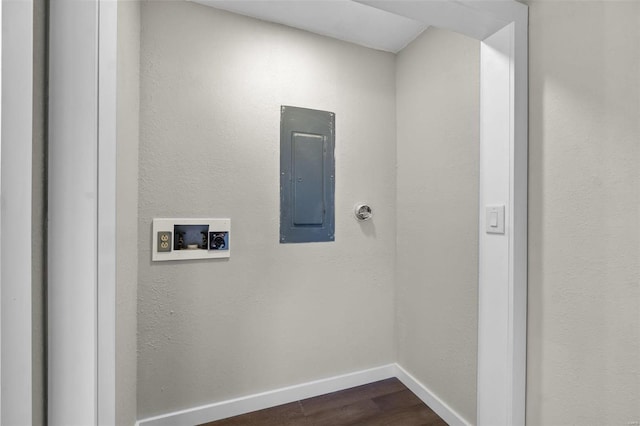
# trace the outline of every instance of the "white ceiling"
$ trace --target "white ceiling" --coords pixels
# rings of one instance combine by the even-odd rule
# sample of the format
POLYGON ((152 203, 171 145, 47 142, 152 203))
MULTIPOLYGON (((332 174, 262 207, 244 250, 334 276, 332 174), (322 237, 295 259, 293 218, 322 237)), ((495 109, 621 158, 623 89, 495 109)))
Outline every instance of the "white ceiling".
POLYGON ((350 0, 191 0, 201 4, 267 21, 274 22, 380 50, 397 53, 412 41, 427 28, 427 24, 402 16, 350 0))

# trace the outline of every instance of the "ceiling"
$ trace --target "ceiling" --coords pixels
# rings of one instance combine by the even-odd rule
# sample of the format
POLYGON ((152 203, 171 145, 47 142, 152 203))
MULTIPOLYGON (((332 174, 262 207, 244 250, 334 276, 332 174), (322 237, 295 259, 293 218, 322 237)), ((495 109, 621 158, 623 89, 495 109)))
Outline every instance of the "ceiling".
POLYGON ((263 20, 277 23, 384 51, 396 53, 404 48, 427 28, 427 24, 351 0, 195 0, 191 0, 201 4, 263 20))

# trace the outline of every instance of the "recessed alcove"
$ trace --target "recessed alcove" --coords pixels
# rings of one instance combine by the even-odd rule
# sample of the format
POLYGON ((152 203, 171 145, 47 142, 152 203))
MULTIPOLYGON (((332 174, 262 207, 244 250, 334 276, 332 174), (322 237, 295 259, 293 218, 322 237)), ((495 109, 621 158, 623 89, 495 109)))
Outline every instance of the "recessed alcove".
POLYGON ((432 27, 398 53, 386 52, 189 2, 144 2, 141 9, 140 84, 138 327, 138 412, 142 419, 200 405, 399 362, 466 419, 475 419, 477 338, 479 113, 480 41, 432 27), (336 198, 335 242, 284 245, 279 244, 281 104, 335 112, 336 198), (161 265, 149 262, 149 220, 169 216, 222 216, 232 218, 234 251, 229 262, 161 265), (361 199, 376 207, 376 216, 365 225, 376 229, 370 234, 353 218, 352 207, 361 199))
MULTIPOLYGON (((72 281, 58 287, 51 309, 51 326, 55 329, 67 316, 95 316, 99 357, 86 363, 84 372, 96 371, 95 380, 79 379, 89 389, 99 389, 97 398, 83 405, 83 415, 139 421, 140 425, 187 424, 396 375, 451 424, 516 424, 524 416, 524 405, 524 292, 526 185, 526 130, 521 120, 522 99, 514 95, 525 85, 513 48, 522 49, 522 27, 527 9, 518 3, 478 7, 456 2, 328 2, 333 7, 366 10, 376 16, 358 28, 348 13, 329 26, 293 28, 260 13, 273 11, 300 20, 317 2, 263 2, 250 17, 192 2, 100 3, 98 38, 98 128, 97 160, 98 214, 97 286, 95 312, 68 312, 54 302, 75 286, 72 281), (282 104, 335 112, 335 242, 279 245, 279 117, 282 104), (227 262, 188 261, 160 264, 151 262, 151 221, 158 217, 229 217, 233 222, 233 254, 227 262), (488 236, 484 231, 484 205, 505 206, 506 234, 488 236), (370 221, 358 222, 353 218, 353 207, 365 201, 376 213, 370 221), (108 246, 110 231, 134 244, 108 246), (112 259, 116 276, 103 266, 112 259), (137 403, 115 404, 133 396, 137 403), (407 32, 396 38, 393 27, 407 32)), ((63 386, 50 400, 51 424, 60 424, 73 409, 65 406, 66 396, 79 391, 63 386)), ((90 347, 87 333, 53 345, 51 363, 62 362, 71 348, 90 347)), ((249 2, 202 2, 224 7, 251 7, 249 2)), ((57 87, 78 84, 54 72, 57 87)), ((54 91, 53 100, 73 104, 77 99, 68 99, 54 91)), ((88 64, 95 58, 74 53, 88 64)), ((68 66, 53 60, 54 71, 68 66)), ((60 280, 56 270, 49 279, 60 280)))

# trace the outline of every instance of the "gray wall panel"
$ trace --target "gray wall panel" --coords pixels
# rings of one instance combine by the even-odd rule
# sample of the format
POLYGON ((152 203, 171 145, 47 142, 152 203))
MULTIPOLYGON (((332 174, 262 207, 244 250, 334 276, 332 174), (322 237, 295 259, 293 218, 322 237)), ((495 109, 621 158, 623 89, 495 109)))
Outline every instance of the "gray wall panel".
POLYGON ((291 243, 334 241, 335 162, 334 158, 335 136, 335 114, 330 112, 287 106, 281 108, 281 144, 280 148, 281 162, 281 202, 280 243, 291 243))

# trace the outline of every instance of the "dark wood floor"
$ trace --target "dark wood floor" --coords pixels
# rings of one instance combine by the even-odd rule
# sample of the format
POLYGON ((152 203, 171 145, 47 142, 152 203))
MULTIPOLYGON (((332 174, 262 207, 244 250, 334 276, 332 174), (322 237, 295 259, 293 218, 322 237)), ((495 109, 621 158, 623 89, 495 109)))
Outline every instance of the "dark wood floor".
POLYGON ((209 423, 203 426, 354 426, 445 426, 448 425, 440 418, 397 379, 393 378, 385 380, 280 406, 209 423))

